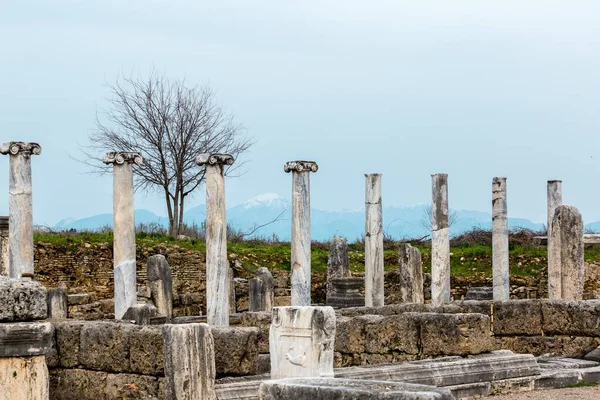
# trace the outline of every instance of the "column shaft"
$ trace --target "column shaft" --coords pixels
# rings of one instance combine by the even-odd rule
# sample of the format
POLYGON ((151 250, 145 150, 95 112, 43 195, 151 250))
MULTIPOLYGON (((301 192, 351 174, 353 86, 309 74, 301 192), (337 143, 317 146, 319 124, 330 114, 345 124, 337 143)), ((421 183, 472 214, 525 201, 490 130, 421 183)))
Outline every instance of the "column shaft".
POLYGON ((294 170, 292 173, 292 232, 291 255, 291 302, 292 306, 311 306, 311 249, 310 226, 310 183, 309 170, 298 171, 294 170))
POLYGON ((365 205, 366 222, 365 225, 365 305, 368 307, 379 307, 384 305, 384 262, 383 239, 382 205, 381 182, 381 174, 365 174, 366 180, 365 205))
POLYGON ((33 277, 34 269, 32 199, 31 162, 30 153, 26 152, 19 152, 18 154, 10 156, 9 193, 9 277, 19 279, 24 275, 27 277, 33 277))
POLYGON ((492 184, 492 251, 493 287, 493 297, 494 301, 502 301, 509 300, 510 296, 509 277, 509 238, 507 210, 506 178, 502 177, 494 177, 492 184))
POLYGON ((450 301, 450 257, 449 234, 448 199, 448 191, 447 174, 436 174, 432 176, 432 275, 431 292, 431 304, 438 305, 450 301))
POLYGON ((550 299, 560 299, 562 290, 561 291, 560 284, 562 269, 560 262, 554 261, 554 254, 552 250, 552 225, 556 209, 562 205, 562 181, 558 180, 552 180, 547 182, 547 248, 548 270, 548 291, 550 299))

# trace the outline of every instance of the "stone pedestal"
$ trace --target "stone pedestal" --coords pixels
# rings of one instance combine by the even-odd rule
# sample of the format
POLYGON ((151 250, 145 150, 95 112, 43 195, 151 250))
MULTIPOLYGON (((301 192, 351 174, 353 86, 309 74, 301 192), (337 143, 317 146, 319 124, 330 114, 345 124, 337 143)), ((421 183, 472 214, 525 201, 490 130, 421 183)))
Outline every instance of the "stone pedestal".
POLYGON ((365 203, 366 220, 365 229, 365 305, 368 307, 379 307, 384 305, 384 260, 383 237, 382 207, 381 188, 381 174, 365 174, 366 180, 365 203))
POLYGON ((9 240, 8 242, 9 234, 9 217, 2 216, 0 219, 0 276, 9 276, 9 240))
POLYGON ((558 180, 549 180, 547 183, 547 247, 548 269, 548 276, 559 276, 561 272, 558 270, 553 269, 561 266, 552 260, 553 255, 551 252, 551 244, 552 221, 557 207, 562 205, 562 181, 558 180))
POLYGON ((152 300, 157 310, 157 314, 166 317, 168 322, 171 320, 173 311, 173 303, 172 280, 171 269, 165 257, 161 255, 155 255, 148 258, 147 269, 147 285, 150 290, 152 300))
POLYGON ((55 319, 66 319, 68 312, 68 302, 66 289, 62 287, 48 290, 47 294, 47 298, 48 318, 55 319))
POLYGON ((300 377, 333 377, 333 367, 334 343, 336 327, 335 314, 333 308, 329 307, 274 307, 269 339, 271 362, 271 378, 276 379, 300 377))
POLYGON ((0 145, 0 154, 10 155, 9 192, 9 277, 14 278, 33 278, 34 274, 33 222, 32 207, 31 155, 41 155, 41 147, 38 143, 11 142, 0 145))
POLYGON ((261 267, 255 274, 254 278, 250 279, 249 284, 249 312, 261 312, 266 311, 270 312, 274 304, 274 278, 267 268, 261 267))
POLYGON ((407 243, 403 243, 399 245, 399 261, 400 303, 424 303, 423 278, 421 254, 419 250, 407 243))
POLYGON ((583 219, 577 208, 565 205, 561 205, 556 208, 552 223, 552 230, 549 237, 549 252, 553 265, 549 268, 548 285, 549 299, 581 300, 583 295, 584 279, 584 255, 583 232, 583 219))
POLYGON ((188 400, 216 400, 215 385, 216 372, 213 337, 209 326, 205 324, 186 324, 182 325, 164 325, 162 332, 163 336, 164 358, 165 390, 167 399, 188 400))
POLYGON ((432 268, 431 299, 432 305, 436 306, 450 301, 450 256, 449 233, 448 186, 448 174, 434 174, 432 177, 432 268))
POLYGON ((465 295, 464 300, 493 300, 493 287, 472 287, 467 291, 465 295))
POLYGON ((361 294, 361 290, 364 285, 364 279, 360 278, 355 278, 348 277, 344 278, 336 278, 331 280, 330 283, 332 285, 334 294, 327 297, 327 305, 336 308, 363 307, 365 306, 365 299, 361 294))
POLYGON ((502 177, 494 177, 492 184, 492 257, 493 281, 493 297, 494 301, 504 301, 509 300, 510 296, 509 277, 509 237, 507 209, 506 184, 506 178, 502 177))
POLYGON ((225 166, 234 164, 234 157, 228 154, 200 154, 196 160, 197 165, 206 167, 206 277, 207 321, 210 326, 229 326, 230 303, 230 288, 229 265, 227 258, 227 232, 224 173, 225 166))
POLYGON ((291 302, 292 306, 310 306, 311 302, 311 250, 310 227, 310 172, 317 172, 318 166, 314 161, 291 161, 285 164, 284 169, 286 173, 292 172, 292 224, 291 247, 291 302))
POLYGON ((327 299, 336 295, 335 288, 332 282, 333 279, 351 277, 349 266, 348 249, 347 240, 343 238, 336 238, 331 241, 330 250, 328 258, 327 277, 327 290, 326 295, 327 299))
POLYGON ((114 273, 114 287, 115 319, 121 319, 130 306, 136 305, 137 297, 136 274, 136 249, 134 208, 133 164, 143 165, 143 158, 139 153, 131 152, 110 152, 104 158, 104 164, 113 164, 113 197, 114 231, 113 257, 114 273))

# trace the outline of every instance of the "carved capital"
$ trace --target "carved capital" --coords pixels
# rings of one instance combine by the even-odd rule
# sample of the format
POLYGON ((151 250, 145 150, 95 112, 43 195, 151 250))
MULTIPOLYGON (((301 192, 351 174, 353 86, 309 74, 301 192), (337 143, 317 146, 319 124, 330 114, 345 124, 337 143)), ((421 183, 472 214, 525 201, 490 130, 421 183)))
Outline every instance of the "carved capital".
POLYGON ((144 161, 140 153, 136 152, 110 152, 105 155, 103 162, 106 164, 116 164, 121 165, 126 163, 133 164, 142 165, 144 161))
POLYGON ((32 142, 18 142, 17 141, 5 143, 0 145, 0 154, 7 155, 7 154, 14 155, 22 154, 25 155, 40 155, 42 151, 41 147, 38 143, 32 142))
POLYGON ((314 172, 318 172, 318 166, 316 162, 312 161, 290 161, 285 164, 284 169, 285 172, 288 173, 292 171, 299 172, 305 171, 314 172))
POLYGON ((201 166, 204 165, 232 165, 235 161, 233 156, 230 154, 216 154, 204 153, 197 156, 195 161, 197 165, 201 166))

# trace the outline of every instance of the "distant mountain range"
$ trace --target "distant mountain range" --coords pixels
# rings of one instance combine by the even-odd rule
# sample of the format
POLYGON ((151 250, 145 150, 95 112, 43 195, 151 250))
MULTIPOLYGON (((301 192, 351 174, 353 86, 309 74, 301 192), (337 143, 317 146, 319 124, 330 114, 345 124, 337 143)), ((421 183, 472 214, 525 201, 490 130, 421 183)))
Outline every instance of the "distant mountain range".
MULTIPOLYGON (((291 232, 291 201, 277 195, 269 193, 261 195, 227 210, 227 220, 230 225, 243 232, 248 232, 263 224, 268 224, 258 229, 251 237, 271 237, 275 235, 281 240, 289 240, 291 232), (268 223, 281 216, 276 222, 268 223)), ((364 209, 332 212, 311 208, 311 236, 313 240, 324 241, 340 235, 350 240, 359 239, 364 232, 364 209)), ((383 208, 384 231, 395 239, 426 237, 431 233, 428 223, 430 205, 420 205, 400 207, 390 206, 383 208)), ((466 210, 451 210, 453 222, 450 228, 452 237, 474 228, 491 229, 491 213, 466 210)), ((96 230, 113 224, 112 214, 102 214, 80 219, 63 219, 54 228, 61 230, 96 230)), ((145 224, 156 223, 166 227, 169 220, 147 210, 135 210, 135 224, 145 224)), ((184 219, 187 224, 201 225, 205 220, 205 204, 185 211, 184 219)), ((544 229, 544 224, 520 218, 509 218, 509 228, 544 229)), ((586 224, 586 229, 595 231, 600 230, 600 222, 586 224)))

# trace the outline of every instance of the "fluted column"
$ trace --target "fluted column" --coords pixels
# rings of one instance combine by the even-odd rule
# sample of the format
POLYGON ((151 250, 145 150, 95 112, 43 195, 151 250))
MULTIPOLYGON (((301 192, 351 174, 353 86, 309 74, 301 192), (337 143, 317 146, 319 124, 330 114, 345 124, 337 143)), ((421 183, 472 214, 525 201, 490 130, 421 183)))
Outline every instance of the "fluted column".
POLYGON ((377 173, 365 174, 366 179, 365 202, 365 216, 366 220, 365 225, 365 306, 370 307, 380 307, 384 305, 384 260, 383 237, 382 207, 381 174, 377 173))
POLYGON ((224 172, 225 166, 234 164, 234 156, 227 154, 200 154, 196 159, 197 165, 206 167, 206 288, 207 310, 207 321, 210 326, 228 326, 230 309, 229 301, 230 289, 229 264, 227 258, 227 241, 226 237, 227 231, 224 172))
POLYGON ((8 269, 10 278, 33 278, 34 274, 33 222, 32 211, 32 192, 31 155, 40 155, 42 150, 38 143, 10 142, 0 146, 0 154, 10 155, 9 180, 9 265, 8 269))
POLYGON ((113 234, 114 238, 113 249, 114 279, 114 297, 115 319, 121 319, 129 308, 136 304, 137 298, 136 275, 136 246, 134 212, 133 164, 142 165, 144 160, 138 152, 109 152, 104 158, 104 164, 113 164, 113 211, 114 225, 113 234))
POLYGON ((311 249, 310 226, 310 172, 317 172, 318 166, 314 161, 290 161, 284 165, 284 172, 292 172, 292 231, 291 254, 291 306, 311 306, 311 249))
POLYGON ((492 184, 492 258, 493 280, 493 297, 494 301, 502 301, 509 300, 510 296, 509 279, 509 238, 507 208, 506 185, 506 178, 502 177, 494 177, 492 184))
POLYGON ((449 234, 448 193, 448 174, 434 174, 432 178, 432 271, 431 294, 431 301, 433 305, 438 305, 450 301, 450 257, 449 234))

